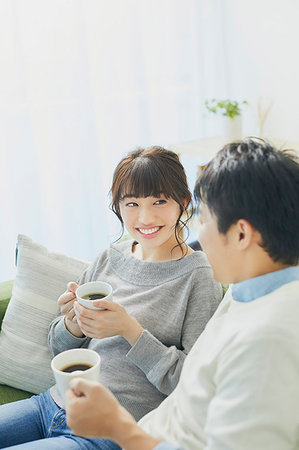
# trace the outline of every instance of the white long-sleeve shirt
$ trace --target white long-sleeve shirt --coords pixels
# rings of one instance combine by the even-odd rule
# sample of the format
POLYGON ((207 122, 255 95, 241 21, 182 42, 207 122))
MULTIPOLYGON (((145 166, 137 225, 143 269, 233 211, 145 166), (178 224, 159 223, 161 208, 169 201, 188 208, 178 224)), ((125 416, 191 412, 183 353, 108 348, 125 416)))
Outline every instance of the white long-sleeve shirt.
POLYGON ((186 359, 178 386, 174 391, 158 408, 147 415, 140 421, 141 427, 157 438, 173 443, 175 448, 194 450, 206 449, 213 450, 285 450, 299 448, 299 267, 293 267, 234 285, 227 293, 224 299, 186 359))

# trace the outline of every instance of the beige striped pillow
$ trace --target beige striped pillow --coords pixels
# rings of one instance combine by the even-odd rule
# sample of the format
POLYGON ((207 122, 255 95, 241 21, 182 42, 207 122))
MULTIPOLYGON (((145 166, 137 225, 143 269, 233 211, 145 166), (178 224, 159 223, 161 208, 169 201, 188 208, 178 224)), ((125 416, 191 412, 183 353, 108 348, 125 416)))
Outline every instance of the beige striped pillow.
POLYGON ((59 313, 57 302, 58 297, 65 291, 67 282, 72 280, 76 281, 88 265, 88 262, 69 257, 58 253, 49 252, 44 246, 34 242, 27 236, 19 235, 17 243, 18 252, 17 261, 17 273, 14 283, 12 296, 5 314, 0 335, 0 383, 35 393, 41 393, 51 386, 54 382, 50 366, 50 362, 52 357, 47 344, 48 327, 53 318, 59 313))

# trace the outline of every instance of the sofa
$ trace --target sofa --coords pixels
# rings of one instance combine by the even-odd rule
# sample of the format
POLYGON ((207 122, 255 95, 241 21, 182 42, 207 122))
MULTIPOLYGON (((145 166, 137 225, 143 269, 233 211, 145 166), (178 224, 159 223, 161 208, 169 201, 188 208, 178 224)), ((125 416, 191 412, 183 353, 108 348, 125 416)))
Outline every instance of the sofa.
MULTIPOLYGON (((0 384, 0 404, 2 404, 31 397, 33 394, 29 392, 19 389, 14 388, 6 385, 0 384)), ((6 281, 0 283, 0 331, 5 312, 11 297, 13 284, 13 281, 6 281)))
MULTIPOLYGON (((19 235, 17 241, 16 275, 14 281, 0 281, 0 404, 20 400, 45 391, 55 383, 51 367, 52 355, 48 346, 48 326, 60 311, 56 301, 66 287, 68 280, 78 280, 83 272, 88 267, 89 262, 50 251, 45 247, 24 235, 19 235)), ((224 293, 228 286, 223 286, 224 293)))
POLYGON ((48 345, 48 329, 51 322, 59 313, 58 298, 65 290, 68 282, 72 280, 77 281, 89 264, 88 262, 59 253, 50 251, 44 246, 34 241, 29 237, 21 234, 17 236, 16 249, 16 259, 15 276, 13 281, 0 282, 0 404, 28 398, 34 394, 38 394, 47 390, 56 382, 51 368, 52 354, 48 345))

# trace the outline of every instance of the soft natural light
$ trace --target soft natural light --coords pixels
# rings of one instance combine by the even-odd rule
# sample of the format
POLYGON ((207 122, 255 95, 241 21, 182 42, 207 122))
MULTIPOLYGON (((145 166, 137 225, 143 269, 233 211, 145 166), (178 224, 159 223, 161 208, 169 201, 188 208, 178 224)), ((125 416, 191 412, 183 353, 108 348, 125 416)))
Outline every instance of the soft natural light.
POLYGON ((118 236, 119 229, 108 210, 108 194, 113 169, 123 154, 137 146, 156 144, 164 145, 197 138, 202 132, 200 120, 203 97, 202 54, 202 29, 198 25, 202 12, 209 15, 211 8, 195 1, 186 2, 176 1, 96 1, 27 0, 27 1, 0 1, 1 65, 1 193, 1 224, 4 238, 1 243, 1 279, 14 277, 14 250, 17 234, 23 233, 55 250, 86 259, 91 259, 118 236))
POLYGON ((206 98, 219 97, 245 98, 250 101, 245 116, 248 133, 255 134, 258 129, 256 119, 256 100, 264 94, 264 102, 275 101, 270 124, 278 137, 298 140, 294 128, 297 104, 291 94, 299 74, 294 51, 295 36, 289 35, 287 22, 295 23, 292 12, 297 3, 288 0, 280 12, 280 1, 269 9, 260 2, 247 2, 212 0, 87 0, 0 0, 0 105, 1 209, 0 280, 14 279, 14 253, 17 234, 22 233, 56 251, 89 260, 118 237, 120 228, 109 209, 108 195, 113 169, 123 155, 136 147, 157 144, 165 146, 219 134, 220 129, 215 120, 212 125, 204 105, 206 98), (285 53, 294 55, 286 65, 285 53), (247 19, 250 23, 247 27, 242 25, 247 19))

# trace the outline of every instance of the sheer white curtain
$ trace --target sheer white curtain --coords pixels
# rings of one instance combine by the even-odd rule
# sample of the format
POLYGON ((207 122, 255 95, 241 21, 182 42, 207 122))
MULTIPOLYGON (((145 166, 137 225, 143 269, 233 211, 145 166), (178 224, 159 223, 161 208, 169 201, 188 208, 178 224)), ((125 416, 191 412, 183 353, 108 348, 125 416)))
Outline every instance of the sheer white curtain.
POLYGON ((53 250, 85 259, 91 259, 118 236, 119 229, 108 207, 108 196, 113 168, 124 154, 137 146, 154 144, 165 145, 181 141, 196 139, 205 134, 202 105, 205 98, 217 95, 226 88, 222 30, 221 0, 92 0, 0 0, 0 225, 1 229, 0 260, 0 281, 14 277, 14 250, 17 233, 24 233, 53 250))

